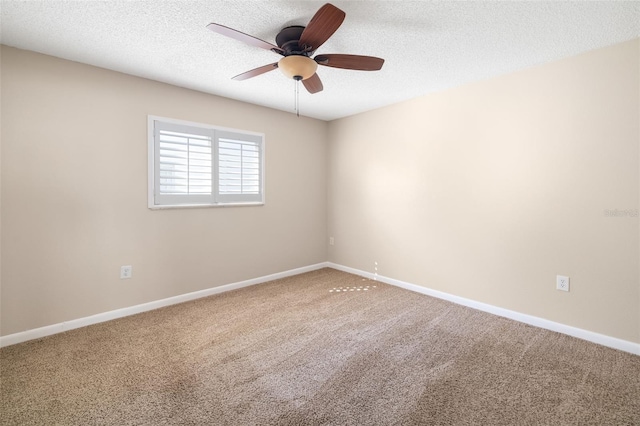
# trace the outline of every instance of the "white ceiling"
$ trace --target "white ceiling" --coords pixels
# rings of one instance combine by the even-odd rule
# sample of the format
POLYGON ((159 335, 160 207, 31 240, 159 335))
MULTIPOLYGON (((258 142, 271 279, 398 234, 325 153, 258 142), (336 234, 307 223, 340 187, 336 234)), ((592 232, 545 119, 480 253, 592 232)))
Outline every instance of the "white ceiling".
MULTIPOLYGON (((333 4, 346 12, 346 19, 338 30, 316 53, 342 53, 377 56, 387 60, 381 71, 367 72, 319 67, 318 72, 325 90, 313 95, 300 91, 301 114, 325 120, 340 118, 414 97, 525 68, 635 38, 640 36, 640 1, 538 2, 358 1, 332 0, 333 4)), ((225 25, 275 44, 274 37, 283 26, 306 25, 324 1, 117 0, 98 1, 92 0, 1 0, 1 44, 29 50, 290 112, 294 106, 294 81, 286 79, 278 70, 244 81, 232 81, 231 76, 278 60, 280 56, 209 31, 204 27, 211 22, 225 25)))

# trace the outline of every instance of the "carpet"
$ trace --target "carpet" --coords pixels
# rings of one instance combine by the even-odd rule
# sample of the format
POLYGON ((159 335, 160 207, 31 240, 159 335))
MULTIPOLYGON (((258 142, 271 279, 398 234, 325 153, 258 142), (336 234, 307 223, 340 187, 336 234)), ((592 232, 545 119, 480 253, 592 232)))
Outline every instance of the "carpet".
POLYGON ((640 425, 640 357, 627 353, 327 268, 2 348, 0 352, 0 421, 2 425, 516 425, 640 425))

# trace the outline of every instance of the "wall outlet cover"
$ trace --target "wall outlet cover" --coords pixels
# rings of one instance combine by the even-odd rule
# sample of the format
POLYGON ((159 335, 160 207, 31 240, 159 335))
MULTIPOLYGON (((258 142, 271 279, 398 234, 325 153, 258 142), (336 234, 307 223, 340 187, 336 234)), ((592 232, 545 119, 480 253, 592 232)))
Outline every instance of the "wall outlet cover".
POLYGON ((125 266, 121 266, 120 275, 120 279, 128 279, 132 277, 132 267, 131 265, 127 265, 125 266))
POLYGON ((559 290, 568 292, 569 290, 569 278, 570 277, 566 276, 557 275, 556 280, 556 289, 559 290))

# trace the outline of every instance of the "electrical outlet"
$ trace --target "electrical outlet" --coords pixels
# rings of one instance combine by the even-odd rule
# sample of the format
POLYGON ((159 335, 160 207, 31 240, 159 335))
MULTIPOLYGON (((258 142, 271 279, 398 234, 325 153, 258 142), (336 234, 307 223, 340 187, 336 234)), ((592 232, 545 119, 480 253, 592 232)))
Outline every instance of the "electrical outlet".
POLYGON ((334 244, 334 237, 330 236, 332 237, 329 237, 329 244, 333 246, 334 244))
POLYGON ((569 277, 565 276, 557 275, 556 280, 556 289, 559 290, 569 292, 569 277))
POLYGON ((121 266, 120 275, 120 279, 127 279, 132 278, 132 267, 131 265, 127 265, 125 266, 121 266))

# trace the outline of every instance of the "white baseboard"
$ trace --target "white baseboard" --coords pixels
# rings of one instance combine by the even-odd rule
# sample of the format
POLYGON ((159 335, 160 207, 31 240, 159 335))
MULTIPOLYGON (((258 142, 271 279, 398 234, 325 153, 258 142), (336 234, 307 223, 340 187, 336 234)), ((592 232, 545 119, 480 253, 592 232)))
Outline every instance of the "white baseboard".
POLYGON ((330 262, 326 262, 328 267, 368 278, 416 292, 441 299, 514 320, 541 328, 557 332, 568 335, 605 346, 638 355, 640 355, 640 344, 593 332, 510 310, 483 303, 405 282, 337 264, 330 262))
POLYGON ((90 325, 107 321, 180 303, 261 283, 291 276, 327 267, 327 262, 317 264, 290 270, 261 277, 202 290, 142 304, 106 312, 82 318, 42 327, 0 337, 0 347, 3 347, 63 332, 90 325))
POLYGON ((270 281, 328 267, 372 279, 412 291, 434 297, 535 326, 568 335, 602 345, 634 354, 640 355, 640 344, 597 333, 491 305, 387 277, 329 262, 324 262, 261 277, 194 292, 94 315, 4 336, 0 336, 0 347, 7 346, 67 331, 86 326, 156 309, 163 307, 270 281))

